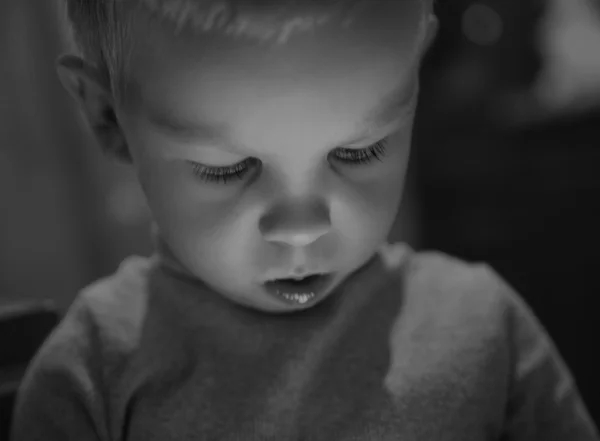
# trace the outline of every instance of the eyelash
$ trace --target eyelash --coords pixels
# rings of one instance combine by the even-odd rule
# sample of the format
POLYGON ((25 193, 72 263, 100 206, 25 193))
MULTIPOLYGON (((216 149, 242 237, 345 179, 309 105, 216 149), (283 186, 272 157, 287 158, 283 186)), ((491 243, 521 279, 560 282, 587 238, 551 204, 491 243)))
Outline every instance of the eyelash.
POLYGON ((224 184, 236 177, 241 180, 249 169, 252 162, 254 158, 248 158, 243 161, 232 166, 218 167, 206 166, 196 162, 190 161, 194 175, 195 175, 205 182, 223 182, 224 184))
MULTIPOLYGON (((192 161, 188 161, 192 166, 193 173, 202 180, 206 182, 221 182, 224 184, 237 177, 241 181, 253 163, 259 162, 256 158, 248 158, 232 166, 215 167, 203 165, 197 162, 192 161)), ((386 153, 387 139, 383 139, 370 146, 362 149, 337 148, 341 155, 335 155, 337 159, 346 164, 353 165, 358 165, 369 164, 375 159, 380 160, 386 153)))

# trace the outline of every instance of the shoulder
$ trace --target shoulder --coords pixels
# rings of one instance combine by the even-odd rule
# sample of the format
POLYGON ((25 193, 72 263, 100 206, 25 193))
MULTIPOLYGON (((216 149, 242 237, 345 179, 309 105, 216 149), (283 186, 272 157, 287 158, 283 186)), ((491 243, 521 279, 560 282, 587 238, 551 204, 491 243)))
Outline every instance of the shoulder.
POLYGON ((99 280, 85 288, 78 294, 60 322, 46 340, 32 361, 32 366, 46 370, 66 370, 83 369, 84 365, 91 369, 88 363, 103 364, 120 355, 132 350, 138 339, 144 318, 147 301, 147 275, 152 262, 148 259, 139 257, 130 257, 123 262, 115 273, 99 280))
POLYGON ((512 289, 492 267, 483 262, 468 262, 438 251, 427 251, 415 252, 405 245, 399 243, 382 247, 380 253, 389 269, 396 268, 397 275, 402 277, 402 282, 406 302, 425 307, 432 307, 434 313, 451 313, 454 309, 456 313, 476 315, 494 310, 501 311, 516 302, 520 302, 516 293, 512 289))
MULTIPOLYGON (((402 287, 402 306, 392 331, 392 341, 397 353, 416 353, 410 364, 423 370, 438 369, 451 371, 457 368, 476 371, 494 360, 497 367, 501 364, 506 367, 510 359, 511 344, 510 315, 515 303, 520 303, 515 292, 490 266, 484 263, 470 263, 440 252, 408 252, 397 270, 398 280, 402 287)), ((405 361, 399 361, 403 366, 405 361)))
POLYGON ((397 271, 401 291, 402 305, 390 333, 391 367, 386 380, 386 386, 396 397, 411 394, 430 398, 437 397, 449 406, 464 410, 466 415, 475 415, 479 412, 492 412, 498 419, 503 411, 512 365, 511 335, 507 314, 514 294, 490 266, 482 263, 469 263, 442 253, 429 251, 409 253, 397 271))
POLYGON ((123 368, 122 361, 135 349, 144 320, 147 293, 145 286, 151 261, 143 258, 130 258, 123 262, 115 274, 100 280, 89 286, 79 293, 60 322, 46 339, 29 364, 20 385, 18 397, 15 407, 15 420, 18 433, 25 439, 25 433, 30 434, 37 430, 38 435, 48 435, 50 420, 54 427, 67 427, 80 437, 86 438, 93 433, 107 440, 105 420, 107 419, 105 401, 109 397, 106 381, 111 372, 119 372, 123 368), (34 426, 29 423, 36 420, 34 426))
POLYGON ((463 310, 467 309, 474 313, 483 312, 487 309, 501 307, 507 300, 507 285, 503 280, 488 264, 481 262, 467 262, 458 258, 436 251, 428 251, 414 254, 408 263, 406 278, 409 290, 414 290, 420 292, 426 292, 430 299, 444 305, 460 305, 463 310))
POLYGON ((126 351, 130 345, 135 345, 147 313, 150 275, 154 262, 150 259, 137 256, 132 256, 122 262, 115 273, 97 281, 82 290, 75 300, 65 320, 82 321, 92 330, 96 333, 96 337, 103 343, 113 345, 115 350, 126 351))
POLYGON ((405 280, 407 300, 424 307, 437 316, 446 317, 447 321, 465 324, 478 325, 484 330, 492 329, 501 333, 512 344, 527 346, 527 340, 539 340, 546 331, 528 303, 509 283, 488 264, 483 262, 468 262, 437 251, 428 251, 412 254, 406 263, 405 280))
POLYGON ((524 298, 488 264, 480 262, 468 262, 437 251, 414 252, 405 250, 403 254, 399 251, 402 247, 391 245, 390 255, 404 256, 395 272, 402 287, 403 304, 401 313, 397 319, 394 335, 398 342, 413 341, 418 332, 418 340, 427 341, 439 349, 439 356, 472 353, 478 356, 489 356, 492 352, 501 353, 508 361, 532 365, 532 360, 549 351, 552 345, 548 333, 524 298))

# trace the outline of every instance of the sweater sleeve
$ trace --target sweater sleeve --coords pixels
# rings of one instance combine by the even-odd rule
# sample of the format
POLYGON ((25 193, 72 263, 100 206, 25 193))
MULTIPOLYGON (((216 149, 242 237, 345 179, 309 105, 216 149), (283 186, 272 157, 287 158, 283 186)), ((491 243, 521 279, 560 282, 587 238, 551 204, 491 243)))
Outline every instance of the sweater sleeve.
POLYGON ((91 367, 94 356, 93 345, 93 328, 90 324, 88 312, 79 304, 70 310, 55 330, 51 333, 29 365, 20 386, 16 400, 11 431, 10 441, 108 441, 104 420, 104 412, 98 378, 91 367))
POLYGON ((506 300, 506 316, 512 354, 512 375, 503 436, 500 440, 507 441, 600 441, 597 429, 584 404, 572 375, 547 332, 524 300, 494 274, 499 281, 503 296, 506 300))

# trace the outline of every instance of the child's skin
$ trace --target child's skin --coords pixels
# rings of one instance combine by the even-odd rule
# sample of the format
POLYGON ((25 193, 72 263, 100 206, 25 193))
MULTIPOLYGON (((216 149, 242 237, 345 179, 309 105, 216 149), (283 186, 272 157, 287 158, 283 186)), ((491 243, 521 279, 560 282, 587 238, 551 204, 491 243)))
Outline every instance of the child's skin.
POLYGON ((290 305, 266 294, 261 284, 267 279, 305 272, 335 272, 334 282, 326 294, 372 257, 388 235, 399 206, 410 147, 418 84, 417 76, 420 59, 435 32, 436 22, 432 17, 420 28, 420 2, 371 2, 347 29, 333 22, 310 33, 298 34, 281 46, 265 45, 228 37, 191 34, 177 36, 141 13, 135 21, 130 76, 131 93, 126 105, 117 105, 108 86, 93 68, 72 55, 61 59, 59 72, 66 87, 78 98, 91 122, 106 150, 126 145, 163 239, 186 269, 228 298, 256 309, 278 312, 307 308, 303 305, 290 305), (225 182, 206 182, 196 175, 191 161, 208 166, 231 166, 252 157, 241 179, 233 175, 225 182), (344 164, 342 148, 364 150, 387 137, 385 153, 367 163, 344 164), (111 121, 106 110, 114 109, 118 122, 111 121))

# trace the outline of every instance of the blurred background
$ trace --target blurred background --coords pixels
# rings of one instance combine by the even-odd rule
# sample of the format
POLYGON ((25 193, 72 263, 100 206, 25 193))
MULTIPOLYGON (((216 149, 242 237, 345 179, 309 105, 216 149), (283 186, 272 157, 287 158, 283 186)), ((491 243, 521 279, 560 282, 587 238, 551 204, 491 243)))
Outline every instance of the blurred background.
MULTIPOLYGON (((415 132, 415 145, 405 204, 392 236, 421 249, 435 248, 469 260, 486 260, 524 296, 549 331, 577 379, 580 390, 596 421, 600 421, 600 362, 594 357, 600 330, 596 297, 599 293, 600 206, 600 0, 437 0, 437 13, 442 24, 439 35, 423 66, 421 98, 415 132)), ((131 254, 150 254, 149 215, 139 188, 130 170, 103 157, 83 120, 60 85, 54 70, 55 57, 68 49, 55 0, 5 0, 0 3, 0 261, 0 305, 24 300, 51 299, 63 313, 83 286, 114 271, 122 259, 131 254)))

